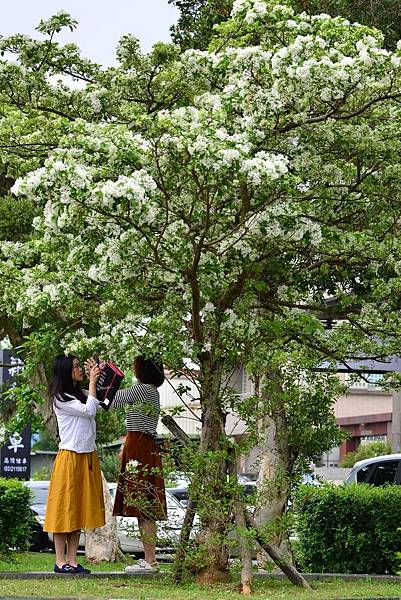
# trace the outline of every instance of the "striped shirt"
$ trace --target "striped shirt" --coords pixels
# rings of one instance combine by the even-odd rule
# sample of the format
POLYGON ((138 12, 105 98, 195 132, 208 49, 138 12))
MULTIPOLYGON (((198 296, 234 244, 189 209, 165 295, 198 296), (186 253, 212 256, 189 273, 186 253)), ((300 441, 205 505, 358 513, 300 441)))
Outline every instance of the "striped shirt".
POLYGON ((132 431, 141 432, 156 437, 156 433, 157 425, 160 413, 160 398, 159 393, 156 387, 150 384, 144 384, 140 383, 129 388, 117 391, 116 395, 112 402, 111 407, 115 408, 126 407, 126 417, 125 422, 127 431, 132 431))

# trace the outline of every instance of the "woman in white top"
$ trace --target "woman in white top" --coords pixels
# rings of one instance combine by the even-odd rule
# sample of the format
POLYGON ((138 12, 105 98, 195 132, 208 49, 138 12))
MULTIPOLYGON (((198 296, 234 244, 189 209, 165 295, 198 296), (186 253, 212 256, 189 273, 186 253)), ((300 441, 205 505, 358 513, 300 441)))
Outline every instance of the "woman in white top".
POLYGON ((53 377, 49 387, 49 393, 53 400, 58 425, 60 442, 52 473, 49 489, 44 526, 44 531, 53 532, 56 555, 55 573, 90 573, 77 563, 76 556, 81 529, 94 529, 105 525, 103 494, 99 462, 96 451, 96 429, 95 416, 100 404, 96 397, 96 383, 101 372, 96 364, 91 367, 89 375, 89 393, 84 393, 80 387, 84 377, 84 372, 76 356, 68 355, 60 355, 54 360, 53 377))

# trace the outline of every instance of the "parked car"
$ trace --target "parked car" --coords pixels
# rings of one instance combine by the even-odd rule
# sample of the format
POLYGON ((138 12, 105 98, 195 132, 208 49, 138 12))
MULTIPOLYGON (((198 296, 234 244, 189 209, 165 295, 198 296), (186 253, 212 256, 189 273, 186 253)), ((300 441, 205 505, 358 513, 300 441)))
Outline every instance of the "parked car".
MULTIPOLYGON (((166 490, 173 495, 180 503, 185 509, 188 504, 188 488, 189 480, 183 480, 177 482, 175 487, 170 487, 166 490)), ((244 495, 250 497, 254 495, 256 490, 256 481, 251 480, 244 476, 238 476, 238 482, 242 487, 244 495)))
MULTIPOLYGON (((185 510, 173 495, 166 489, 167 521, 158 523, 157 538, 158 536, 158 548, 171 548, 175 546, 178 541, 183 522, 185 515, 185 510)), ((123 551, 131 553, 143 553, 143 546, 139 536, 139 530, 136 517, 123 517, 119 516, 117 518, 117 525, 118 537, 123 551)), ((108 487, 114 502, 117 485, 116 483, 109 483, 108 487)))
POLYGON ((33 551, 39 551, 54 548, 52 540, 47 533, 43 531, 48 490, 49 481, 28 481, 24 483, 31 490, 32 498, 31 508, 35 517, 35 526, 30 543, 30 549, 33 551))
POLYGON ((394 484, 401 484, 401 454, 390 454, 362 460, 357 462, 348 476, 343 483, 347 485, 353 483, 368 483, 376 486, 380 486, 387 483, 394 484))
MULTIPOLYGON (((47 497, 48 493, 49 481, 29 481, 25 483, 31 490, 33 497, 31 507, 35 515, 37 526, 37 530, 34 537, 35 542, 33 546, 36 550, 53 548, 53 537, 51 533, 43 532, 43 526, 45 515, 47 497)), ((170 492, 166 491, 167 514, 168 518, 166 522, 160 522, 158 525, 158 548, 171 548, 177 543, 185 514, 185 510, 182 506, 170 492)), ((117 532, 121 547, 124 552, 134 553, 143 554, 143 545, 139 537, 139 530, 137 524, 137 519, 133 517, 117 517, 117 532)), ((113 500, 114 500, 117 484, 115 483, 108 483, 108 487, 113 500)), ((85 548, 85 532, 80 535, 79 547, 85 548)))

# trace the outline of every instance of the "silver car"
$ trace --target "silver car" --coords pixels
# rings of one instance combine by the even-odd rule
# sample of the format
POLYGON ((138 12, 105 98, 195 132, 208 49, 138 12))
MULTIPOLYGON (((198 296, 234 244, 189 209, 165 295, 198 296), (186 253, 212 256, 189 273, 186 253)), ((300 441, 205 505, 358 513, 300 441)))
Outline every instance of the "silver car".
POLYGON ((343 483, 347 485, 353 483, 368 483, 376 486, 380 486, 386 484, 401 484, 401 454, 390 454, 366 459, 359 461, 353 467, 351 472, 343 483))
MULTIPOLYGON (((185 515, 185 510, 172 494, 166 489, 167 521, 158 523, 158 548, 171 548, 175 546, 179 537, 185 515)), ((53 538, 52 534, 43 532, 43 526, 45 515, 47 497, 48 493, 49 481, 28 481, 24 483, 31 491, 33 497, 31 507, 35 515, 38 530, 35 534, 35 549, 46 548, 53 548, 53 538)), ((140 554, 143 553, 143 545, 139 537, 139 531, 136 517, 116 517, 117 521, 117 533, 123 552, 136 553, 140 554)), ((108 483, 108 488, 114 502, 117 483, 108 483)), ((81 548, 85 546, 85 534, 81 533, 79 544, 81 548)))

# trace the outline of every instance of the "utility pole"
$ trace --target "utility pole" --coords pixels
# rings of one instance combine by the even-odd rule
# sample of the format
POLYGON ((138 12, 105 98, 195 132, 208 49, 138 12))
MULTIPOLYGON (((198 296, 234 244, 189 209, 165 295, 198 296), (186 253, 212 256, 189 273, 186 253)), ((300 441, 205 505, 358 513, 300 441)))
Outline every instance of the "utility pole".
POLYGON ((400 453, 401 449, 401 391, 392 389, 392 453, 400 453))

